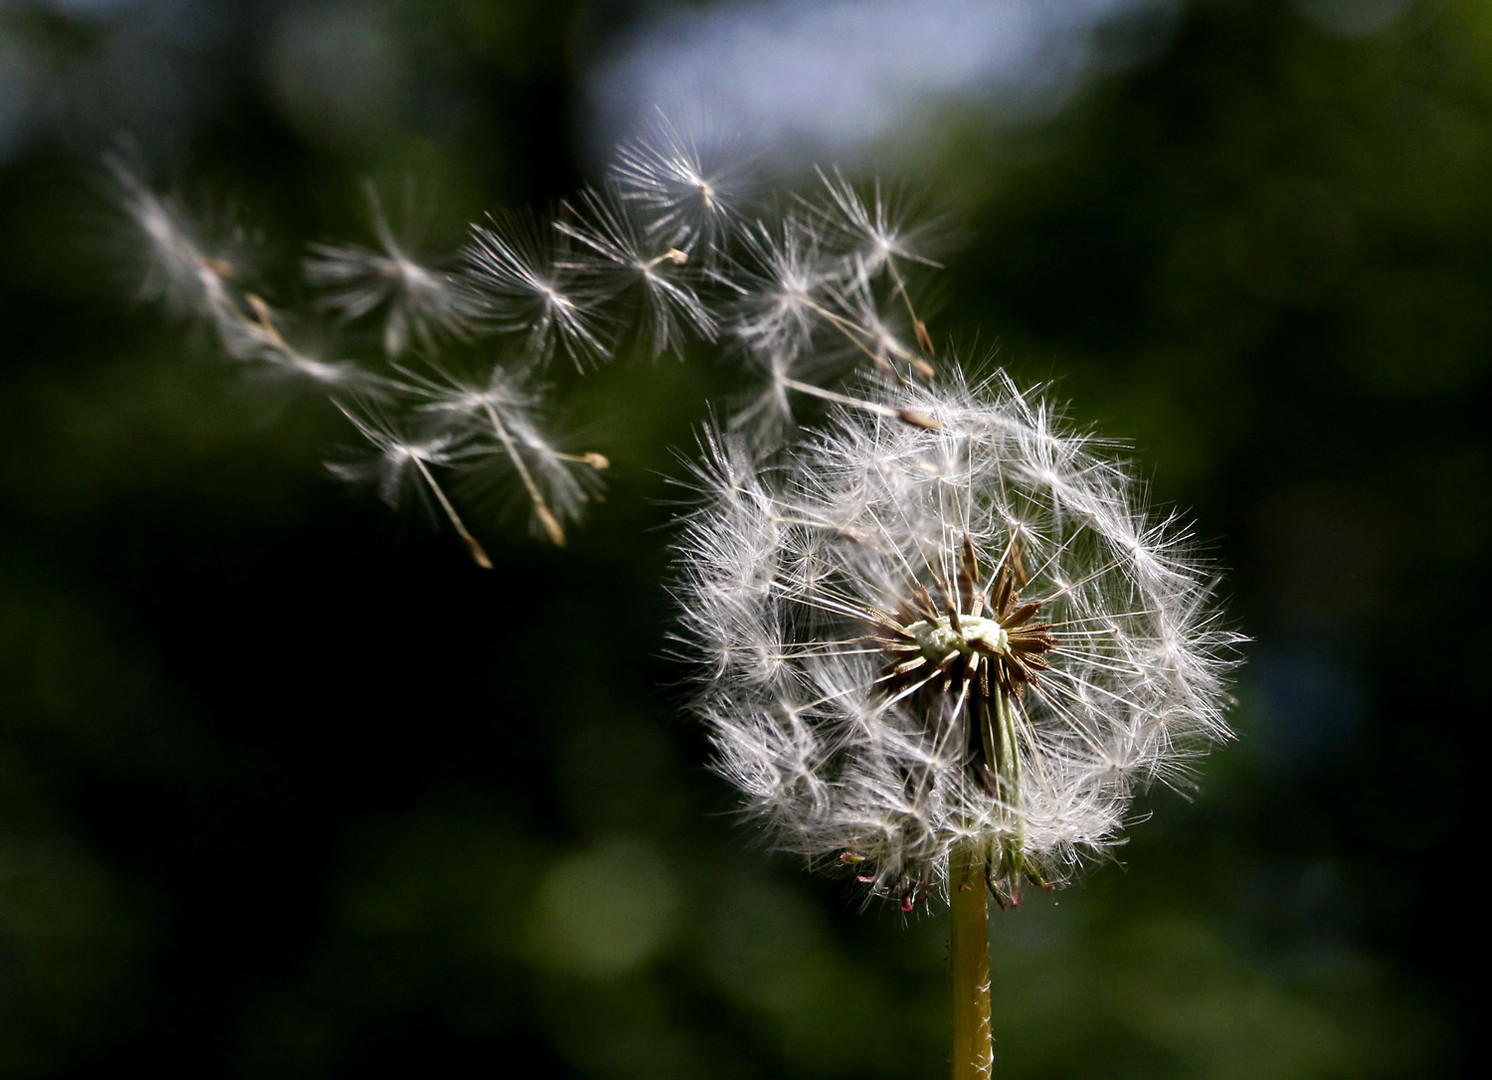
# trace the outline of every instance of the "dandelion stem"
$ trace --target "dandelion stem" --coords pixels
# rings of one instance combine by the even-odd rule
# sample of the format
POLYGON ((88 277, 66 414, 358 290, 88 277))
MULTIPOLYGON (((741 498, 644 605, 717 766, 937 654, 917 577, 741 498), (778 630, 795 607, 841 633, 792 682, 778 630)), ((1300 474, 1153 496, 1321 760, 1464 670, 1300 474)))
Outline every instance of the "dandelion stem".
POLYGON ((964 844, 954 851, 950 871, 950 949, 954 1015, 953 1080, 988 1080, 992 1073, 991 986, 988 938, 988 898, 986 857, 971 844, 964 844))

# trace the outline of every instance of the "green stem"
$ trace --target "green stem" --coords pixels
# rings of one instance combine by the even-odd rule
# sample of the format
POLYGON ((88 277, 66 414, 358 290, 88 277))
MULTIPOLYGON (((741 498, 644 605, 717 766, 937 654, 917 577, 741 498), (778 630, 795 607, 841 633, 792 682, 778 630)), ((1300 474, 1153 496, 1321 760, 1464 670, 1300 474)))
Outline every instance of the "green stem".
POLYGON ((950 950, 954 1013, 953 1080, 988 1080, 992 1072, 991 1000, 988 934, 988 894, 986 880, 986 857, 969 844, 955 851, 950 869, 950 950))
POLYGON ((1022 784, 1021 769, 1015 727, 1015 718, 1009 697, 998 687, 993 687, 992 695, 998 727, 996 751, 996 768, 1001 784, 1001 797, 1011 803, 1018 798, 1022 784))

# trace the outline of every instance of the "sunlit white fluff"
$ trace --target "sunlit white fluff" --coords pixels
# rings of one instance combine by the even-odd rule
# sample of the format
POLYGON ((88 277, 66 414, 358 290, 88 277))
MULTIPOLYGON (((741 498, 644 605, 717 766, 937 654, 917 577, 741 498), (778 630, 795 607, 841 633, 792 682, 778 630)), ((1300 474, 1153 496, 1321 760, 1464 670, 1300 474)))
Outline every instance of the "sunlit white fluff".
POLYGON ((556 232, 575 241, 575 248, 562 265, 595 283, 603 295, 614 296, 634 312, 631 318, 642 346, 651 354, 680 353, 688 335, 711 341, 717 334, 716 319, 698 296, 690 252, 648 226, 648 221, 612 184, 602 188, 585 190, 555 223, 556 232))
POLYGON ((231 306, 227 284, 239 274, 227 251, 209 248, 200 237, 203 231, 175 198, 152 191, 122 159, 112 158, 108 162, 117 190, 117 205, 137 233, 136 262, 140 273, 139 292, 143 298, 160 302, 172 310, 187 315, 205 314, 212 317, 231 306))
MULTIPOLYGON (((414 237, 400 234, 385 211, 375 188, 368 184, 367 192, 377 247, 351 243, 312 243, 305 261, 306 280, 320 291, 316 306, 351 322, 380 310, 384 318, 383 349, 389 357, 399 357, 415 345, 429 352, 448 339, 462 339, 470 334, 471 300, 447 270, 418 256, 414 237)), ((406 230, 418 224, 413 206, 405 206, 406 230)), ((413 202, 413 189, 407 193, 406 202, 413 202)))
POLYGON ((717 246, 739 217, 747 186, 747 168, 734 140, 705 127, 678 125, 658 111, 642 137, 619 146, 607 173, 620 198, 638 208, 649 236, 690 252, 700 262, 709 263, 717 253, 717 246))
POLYGON ((1237 637, 1221 627, 1210 582, 1179 522, 1151 517, 1130 468, 1100 443, 1065 426, 1045 401, 998 376, 979 386, 903 387, 884 392, 875 408, 840 407, 822 434, 763 463, 736 437, 710 436, 698 479, 705 503, 688 521, 679 545, 683 639, 709 665, 697 706, 713 732, 719 770, 736 783, 778 844, 819 864, 846 863, 878 891, 910 903, 946 880, 950 854, 970 844, 986 858, 997 899, 1017 903, 1023 882, 1060 885, 1081 861, 1113 845, 1136 789, 1154 781, 1184 782, 1192 756, 1230 733, 1223 719, 1224 681, 1237 637), (921 686, 893 694, 872 630, 915 589, 953 578, 966 538, 985 575, 1016 558, 1026 601, 1038 600, 1055 640, 1039 678, 1013 697, 1019 782, 998 792, 970 770, 961 701, 921 686))
POLYGON ((511 212, 489 215, 489 226, 473 226, 465 256, 472 303, 484 323, 500 330, 523 334, 526 352, 536 360, 547 361, 557 350, 569 355, 579 367, 609 357, 611 346, 607 340, 605 322, 598 310, 602 298, 574 266, 567 237, 528 214, 511 212))

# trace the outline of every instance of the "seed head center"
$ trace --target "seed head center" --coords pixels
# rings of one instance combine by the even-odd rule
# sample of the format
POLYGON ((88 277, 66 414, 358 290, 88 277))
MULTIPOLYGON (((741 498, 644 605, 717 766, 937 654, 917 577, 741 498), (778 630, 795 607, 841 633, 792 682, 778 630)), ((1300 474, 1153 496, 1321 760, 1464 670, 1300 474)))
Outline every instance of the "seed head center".
POLYGON ((925 658, 936 664, 955 651, 969 657, 977 650, 997 654, 1007 654, 1009 650, 1009 634, 999 623, 991 619, 970 615, 962 615, 959 619, 959 629, 954 629, 950 618, 944 614, 934 621, 918 621, 905 628, 913 637, 925 658), (976 642, 985 647, 978 650, 976 642))

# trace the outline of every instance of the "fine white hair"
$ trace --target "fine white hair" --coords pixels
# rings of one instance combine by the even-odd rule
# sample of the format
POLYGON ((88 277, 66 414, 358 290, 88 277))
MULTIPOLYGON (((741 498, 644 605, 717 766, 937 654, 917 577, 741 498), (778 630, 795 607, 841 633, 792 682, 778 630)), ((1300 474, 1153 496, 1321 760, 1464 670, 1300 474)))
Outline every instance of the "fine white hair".
POLYGON ((911 902, 946 885, 950 854, 961 844, 985 852, 997 898, 1018 903, 1022 881, 1060 885, 1083 860, 1114 845, 1135 791, 1151 783, 1185 784, 1195 755, 1231 734, 1221 714, 1238 636, 1221 626, 1210 574, 1198 560, 1184 525, 1148 512, 1142 485, 1112 448, 1067 426, 1039 393, 1023 393, 1002 373, 969 387, 954 370, 940 385, 880 386, 873 407, 840 406, 818 436, 763 460, 745 439, 711 433, 695 480, 704 502, 686 521, 678 547, 683 642, 708 664, 697 707, 713 734, 717 769, 737 785, 775 843, 820 865, 848 862, 875 891, 911 902), (1039 600, 1047 651, 1040 676, 1010 695, 1019 783, 996 791, 969 767, 958 698, 931 693, 930 680, 899 690, 872 631, 912 593, 955 579, 964 550, 982 567, 1015 566, 1026 602, 1039 600))

